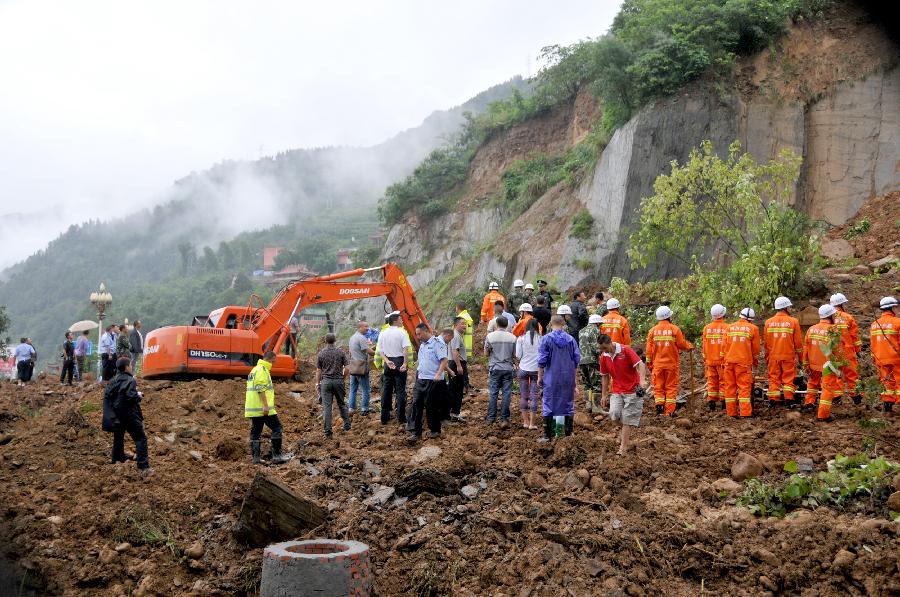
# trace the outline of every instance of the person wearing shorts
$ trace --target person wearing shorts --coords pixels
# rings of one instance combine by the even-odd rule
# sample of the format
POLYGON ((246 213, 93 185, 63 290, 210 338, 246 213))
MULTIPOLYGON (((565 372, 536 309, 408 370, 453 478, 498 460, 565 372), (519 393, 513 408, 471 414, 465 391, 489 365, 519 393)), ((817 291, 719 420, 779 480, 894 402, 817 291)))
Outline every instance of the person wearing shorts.
POLYGON ((646 367, 642 360, 631 347, 614 342, 607 335, 601 334, 598 338, 599 349, 601 353, 600 362, 600 372, 602 376, 601 403, 605 407, 609 406, 611 419, 622 424, 620 435, 620 445, 617 455, 624 455, 630 447, 629 442, 632 428, 639 426, 643 407, 644 393, 647 382, 646 367))

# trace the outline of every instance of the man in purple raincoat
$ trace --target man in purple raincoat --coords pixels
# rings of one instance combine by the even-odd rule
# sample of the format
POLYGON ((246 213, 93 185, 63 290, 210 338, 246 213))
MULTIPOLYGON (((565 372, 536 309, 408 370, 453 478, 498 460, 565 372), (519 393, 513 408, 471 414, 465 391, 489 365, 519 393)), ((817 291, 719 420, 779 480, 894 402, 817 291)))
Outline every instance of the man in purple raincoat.
POLYGON ((554 416, 565 416, 565 435, 572 434, 574 415, 574 398, 576 382, 576 371, 581 359, 577 341, 565 331, 566 325, 565 319, 559 315, 554 315, 550 321, 551 332, 543 337, 539 346, 538 373, 538 386, 543 388, 543 404, 544 436, 538 441, 547 442, 553 437, 554 416))

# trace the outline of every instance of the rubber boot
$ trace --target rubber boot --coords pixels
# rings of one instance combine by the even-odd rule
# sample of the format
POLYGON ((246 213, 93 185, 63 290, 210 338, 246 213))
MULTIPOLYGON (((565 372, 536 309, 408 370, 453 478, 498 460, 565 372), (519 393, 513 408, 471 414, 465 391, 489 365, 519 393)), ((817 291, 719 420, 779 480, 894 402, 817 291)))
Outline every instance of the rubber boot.
POLYGON ((657 404, 656 407, 656 412, 657 416, 662 416, 664 413, 664 405, 662 404, 657 404))
POLYGON ((543 428, 544 430, 543 435, 538 441, 541 443, 545 443, 550 441, 553 436, 554 428, 553 430, 554 420, 552 416, 543 416, 543 428))
POLYGON ((855 405, 859 405, 862 403, 863 397, 859 394, 855 394, 850 397, 855 405))
POLYGON ((593 391, 589 389, 585 389, 585 408, 586 412, 591 412, 593 407, 593 391))
POLYGON ((564 436, 568 436, 572 435, 574 428, 574 417, 566 416, 564 424, 564 436))
POLYGON ((883 412, 892 412, 893 410, 893 403, 891 402, 883 402, 883 412))
POLYGON ((292 454, 282 454, 281 450, 282 446, 282 438, 271 438, 272 454, 271 463, 276 464, 280 464, 288 461, 292 458, 292 454))
POLYGON ((261 464, 261 440, 251 440, 250 443, 252 459, 253 464, 261 464))
POLYGON ((712 411, 716 410, 717 404, 715 401, 708 401, 708 408, 711 412, 712 411))

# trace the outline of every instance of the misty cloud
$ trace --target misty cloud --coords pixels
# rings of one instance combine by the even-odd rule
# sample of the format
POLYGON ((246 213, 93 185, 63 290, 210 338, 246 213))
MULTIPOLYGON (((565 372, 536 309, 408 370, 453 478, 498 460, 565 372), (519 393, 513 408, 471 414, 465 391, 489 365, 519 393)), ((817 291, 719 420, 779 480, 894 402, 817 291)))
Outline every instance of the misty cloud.
MULTIPOLYGON (((477 92, 519 73, 532 74, 540 47, 603 33, 619 3, 577 0, 548 9, 546 3, 508 0, 486 3, 471 0, 441 4, 400 0, 390 3, 349 2, 248 4, 236 1, 126 3, 96 0, 75 3, 43 0, 7 0, 0 3, 0 76, 5 90, 0 95, 0 233, 5 241, 0 266, 25 257, 74 223, 90 219, 113 219, 167 199, 172 182, 192 171, 200 171, 223 159, 251 160, 295 147, 370 146, 419 123, 434 109, 456 105, 477 92)), ((237 180, 234 200, 280 201, 283 190, 256 186, 256 182, 237 180)))

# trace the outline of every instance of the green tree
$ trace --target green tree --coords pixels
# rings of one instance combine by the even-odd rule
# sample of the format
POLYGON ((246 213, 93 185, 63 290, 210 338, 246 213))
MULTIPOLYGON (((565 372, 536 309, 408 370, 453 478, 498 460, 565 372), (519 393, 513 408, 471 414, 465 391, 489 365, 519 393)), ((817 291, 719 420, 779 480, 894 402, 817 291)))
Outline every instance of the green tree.
POLYGON ((218 254, 218 258, 222 265, 227 270, 233 270, 237 265, 237 260, 233 250, 228 242, 223 241, 219 243, 218 254))
POLYGON ((757 164, 751 154, 743 152, 738 142, 733 142, 725 160, 715 154, 709 140, 691 152, 686 163, 672 162, 671 174, 659 175, 654 184, 655 195, 642 200, 638 215, 638 228, 631 236, 628 252, 634 267, 644 267, 661 256, 679 260, 689 267, 692 274, 680 293, 670 297, 675 310, 687 311, 701 320, 709 305, 719 301, 733 310, 746 306, 766 308, 780 294, 800 293, 805 280, 815 268, 818 249, 811 220, 790 206, 802 159, 790 150, 784 150, 774 159, 764 164, 757 164))
POLYGON ((8 354, 9 339, 6 335, 9 329, 9 319, 6 313, 6 309, 5 305, 0 305, 0 356, 5 358, 8 354))
POLYGON ((204 246, 203 251, 204 254, 203 259, 203 263, 207 271, 217 271, 220 267, 220 263, 218 258, 215 252, 212 248, 208 246, 204 246))

